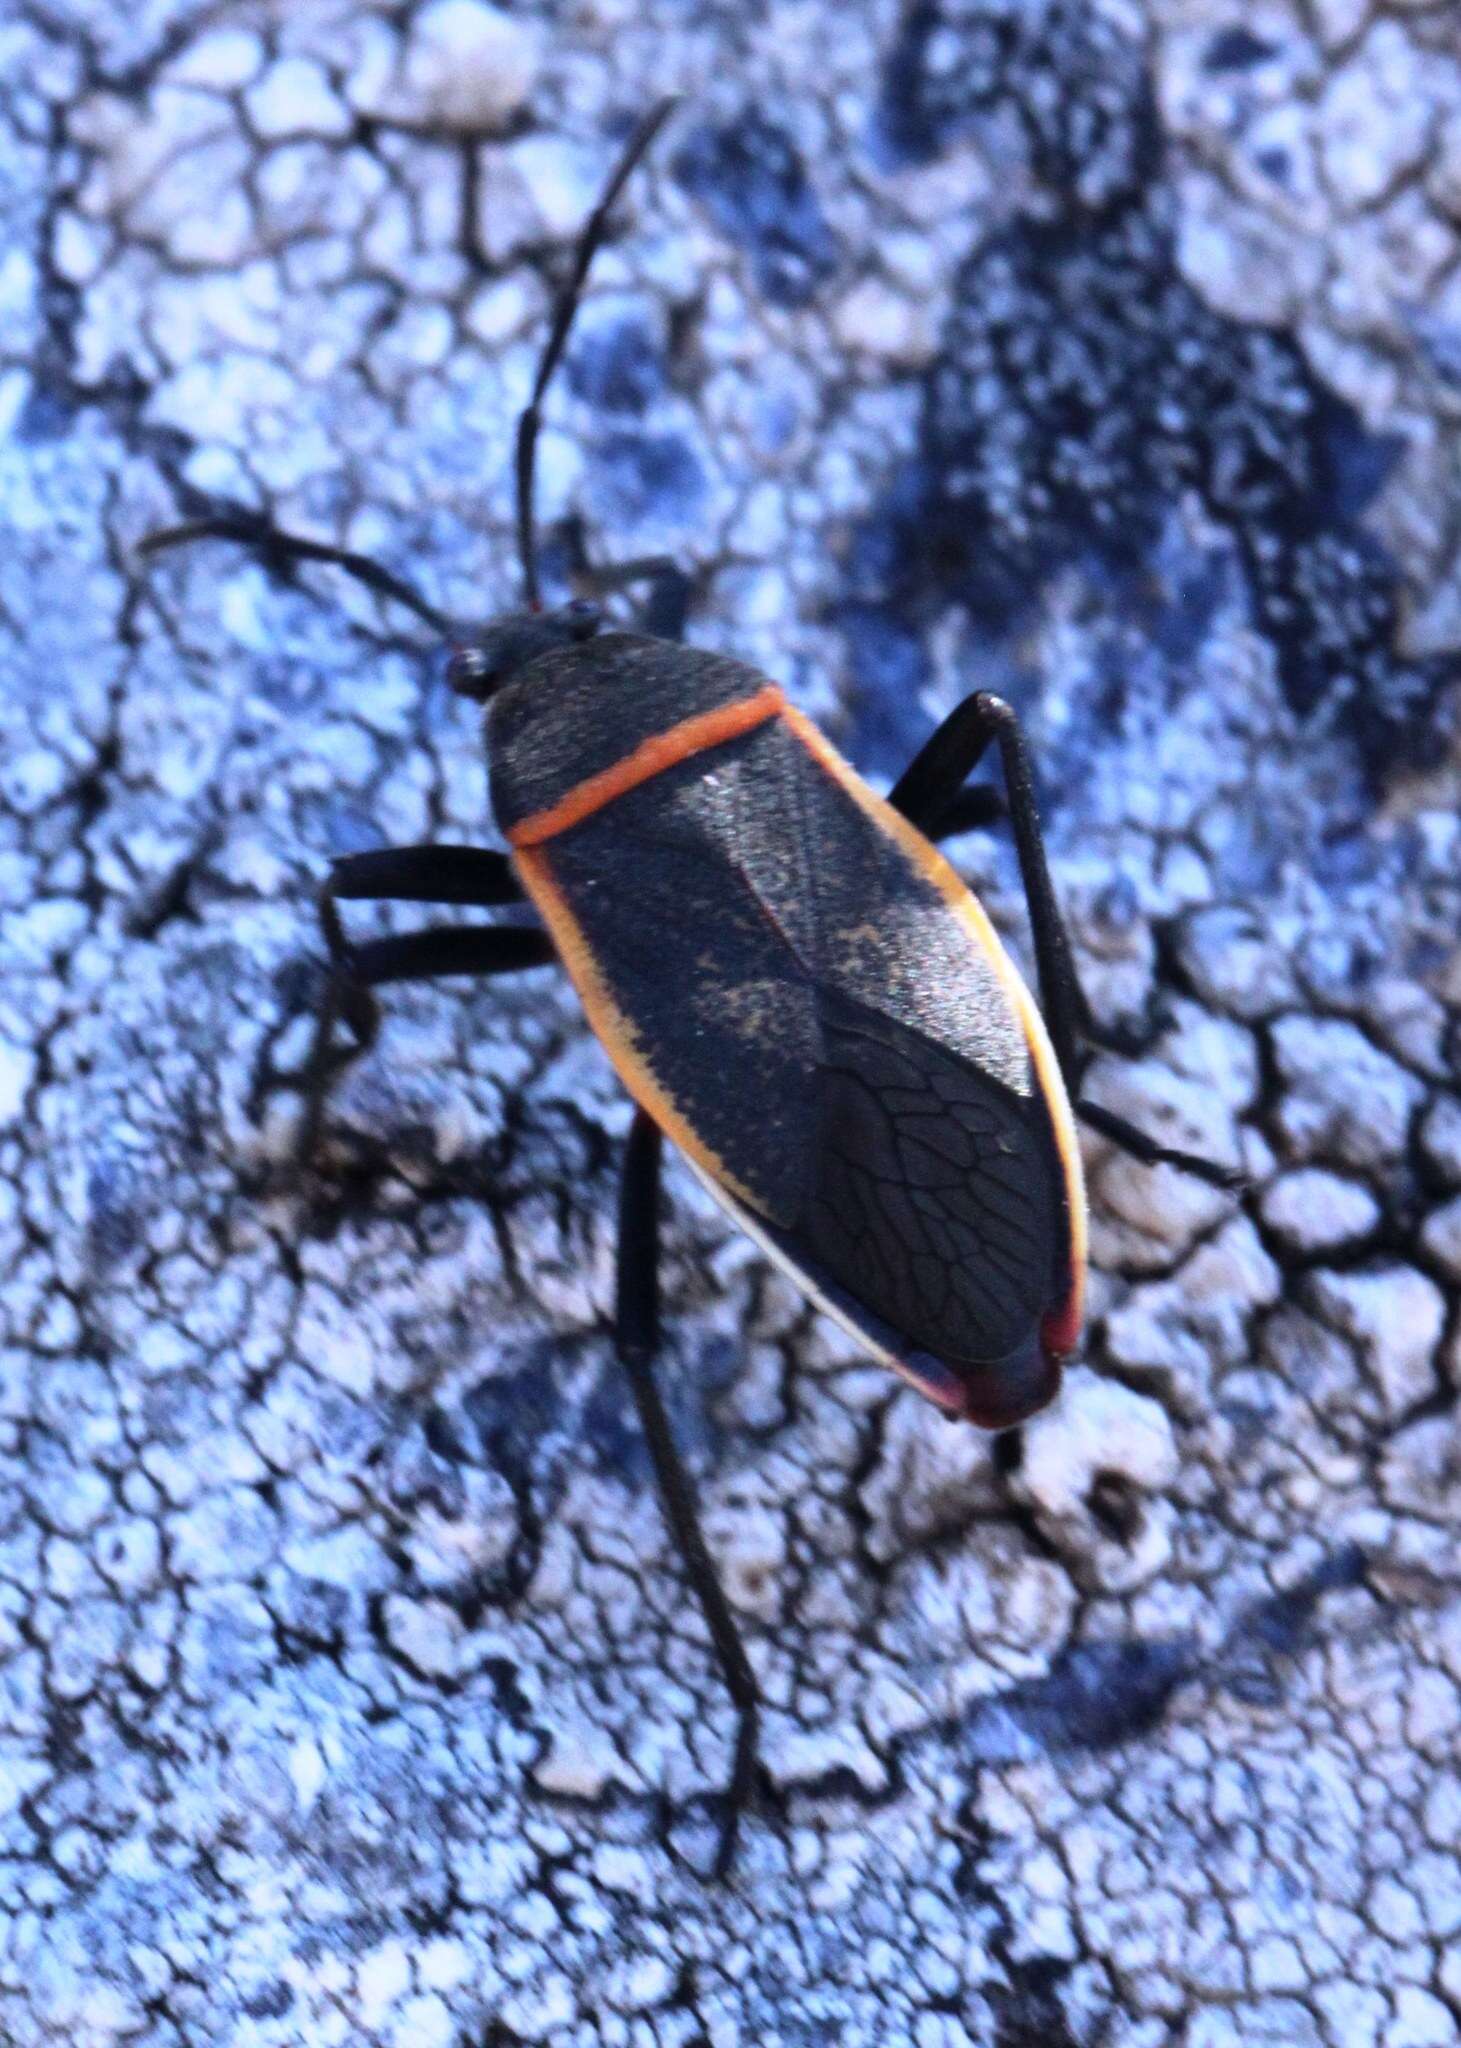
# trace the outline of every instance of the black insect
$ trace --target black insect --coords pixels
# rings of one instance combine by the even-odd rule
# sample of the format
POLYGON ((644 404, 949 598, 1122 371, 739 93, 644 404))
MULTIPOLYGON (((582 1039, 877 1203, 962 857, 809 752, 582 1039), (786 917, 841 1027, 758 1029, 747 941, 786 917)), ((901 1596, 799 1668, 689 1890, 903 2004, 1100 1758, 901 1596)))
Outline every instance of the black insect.
POLYGON ((451 684, 485 705, 493 813, 512 851, 426 844, 337 860, 319 901, 332 970, 306 1074, 302 1148, 312 1147, 328 1079, 375 1038, 379 985, 437 975, 506 973, 559 961, 571 975, 591 1023, 637 1104, 622 1178, 615 1328, 669 1518, 740 1721, 716 1869, 727 1870, 756 1767, 757 1685, 705 1544, 651 1368, 659 1337, 658 1215, 661 1142, 668 1135, 709 1191, 818 1304, 950 1416, 1002 1430, 1049 1403, 1081 1329, 1086 1217, 1073 1110, 1145 1162, 1167 1161, 1224 1184, 1226 1172, 1158 1144, 1076 1093, 1092 1027, 1047 873, 1025 741, 1007 704, 986 692, 969 697, 936 731, 886 799, 874 793, 760 672, 680 643, 690 584, 659 557, 585 573, 595 594, 647 581, 646 631, 609 631, 593 598, 544 609, 537 565, 533 471, 540 410, 616 197, 672 108, 665 101, 639 123, 581 236, 516 440, 517 521, 526 608, 464 631, 379 564, 240 513, 200 518, 149 536, 149 551, 209 536, 245 542, 272 563, 330 562, 410 609, 452 642, 451 684), (990 742, 997 744, 1031 920, 1043 1019, 980 906, 932 841, 1005 813, 992 790, 963 788, 990 742), (352 945, 337 906, 361 898, 498 907, 528 898, 542 926, 437 927, 352 945))

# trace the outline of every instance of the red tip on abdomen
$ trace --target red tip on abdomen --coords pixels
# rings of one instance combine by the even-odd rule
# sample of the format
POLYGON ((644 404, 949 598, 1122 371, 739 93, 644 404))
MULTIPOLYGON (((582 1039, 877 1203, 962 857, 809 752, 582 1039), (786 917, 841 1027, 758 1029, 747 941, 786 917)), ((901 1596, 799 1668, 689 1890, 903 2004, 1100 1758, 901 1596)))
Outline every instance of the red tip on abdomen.
POLYGON ((1073 1284, 1060 1306, 1045 1313, 1040 1322, 1040 1341, 1046 1352, 1061 1360, 1074 1352, 1079 1342, 1083 1319, 1082 1288, 1073 1284))

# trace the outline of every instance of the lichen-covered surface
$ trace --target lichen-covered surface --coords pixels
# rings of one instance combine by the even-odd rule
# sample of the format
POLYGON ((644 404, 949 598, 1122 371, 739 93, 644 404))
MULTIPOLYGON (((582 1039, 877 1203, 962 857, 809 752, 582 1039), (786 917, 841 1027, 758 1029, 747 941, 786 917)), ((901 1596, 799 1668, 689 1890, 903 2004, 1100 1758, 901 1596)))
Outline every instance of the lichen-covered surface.
MULTIPOLYGON (((14 2047, 912 2043, 918 2048, 1440 2048, 1461 2033, 1461 845, 1455 687, 1461 616, 1461 54, 1454 6, 1346 0, 934 0, 918 6, 561 0, 528 7, 15 0, 0 19, 0 1274, 0 2038, 14 2047), (1092 1148, 1094 1322, 1062 1402, 1013 1441, 948 1428, 808 1311, 677 1171, 669 1176, 667 1390, 768 1704, 764 1780, 732 1886, 705 1883, 733 1721, 667 1543, 608 1337, 615 1165, 627 1109, 555 977, 392 991, 383 1037, 336 1096, 314 1171, 290 1169, 291 1095, 318 966, 310 893, 332 852, 488 831, 478 734, 410 621, 321 570, 284 583, 219 544, 138 568, 148 527, 214 505, 270 506, 287 524, 373 551, 464 616, 513 599, 508 438, 568 244, 630 118, 671 85, 692 95, 623 206, 544 438, 546 516, 579 512, 601 558, 670 548, 697 576, 692 636, 763 664, 878 779, 973 685, 1010 694, 1037 743, 1057 874, 1097 1009, 1130 1020, 1159 994, 1172 1023, 1141 1062, 1098 1061, 1091 1091, 1166 1137, 1249 1167, 1240 1199, 1092 1148)), ((997 836, 954 852, 1020 943, 1014 864, 997 836)))

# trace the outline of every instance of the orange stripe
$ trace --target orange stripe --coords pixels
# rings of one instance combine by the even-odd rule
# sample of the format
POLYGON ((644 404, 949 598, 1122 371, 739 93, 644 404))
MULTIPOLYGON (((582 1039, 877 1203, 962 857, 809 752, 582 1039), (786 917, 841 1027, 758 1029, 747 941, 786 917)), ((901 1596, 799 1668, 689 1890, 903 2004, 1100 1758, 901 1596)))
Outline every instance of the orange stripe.
POLYGON ((552 875, 550 854, 533 848, 517 848, 513 858, 514 869, 547 926, 582 1003, 589 1022, 631 1096, 683 1153, 751 1209, 757 1206, 749 1191, 696 1133, 658 1079, 638 1045, 636 1029, 615 1000, 573 912, 552 875))
POLYGON ((1087 1221, 1080 1147, 1064 1081, 1040 1011, 1006 952, 985 910, 953 867, 906 818, 872 790, 805 716, 788 704, 784 719, 813 755, 878 827, 893 837, 954 910, 990 962, 1023 1026, 1041 1093, 1050 1116, 1066 1186, 1070 1245, 1070 1287, 1064 1298, 1042 1320, 1042 1339, 1051 1351, 1062 1355, 1074 1349, 1082 1326, 1087 1252, 1087 1221))
POLYGON ((608 768, 586 777, 555 803, 526 817, 505 833, 510 844, 518 848, 534 846, 568 829, 616 798, 690 756, 747 732, 778 714, 785 706, 781 690, 769 683, 751 696, 685 719, 646 740, 608 768))

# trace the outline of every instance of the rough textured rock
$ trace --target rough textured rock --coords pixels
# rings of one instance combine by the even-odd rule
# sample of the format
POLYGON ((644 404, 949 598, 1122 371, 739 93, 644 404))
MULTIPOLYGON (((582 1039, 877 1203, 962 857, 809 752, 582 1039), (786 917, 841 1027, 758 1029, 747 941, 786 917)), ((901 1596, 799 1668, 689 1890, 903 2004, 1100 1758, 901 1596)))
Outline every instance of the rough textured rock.
MULTIPOLYGON (((1461 59, 1444 5, 950 0, 772 7, 576 0, 574 5, 19 5, 0 49, 0 2038, 19 2047, 475 2048, 912 2042, 918 2048, 1443 2048, 1461 2028, 1461 1227, 1461 765, 1455 740, 1461 616, 1461 59), (464 618, 514 597, 509 440, 572 233, 645 96, 676 84, 694 97, 624 202, 543 436, 547 571, 563 575, 574 514, 602 558, 671 550, 696 574, 692 636, 762 663, 875 775, 889 776, 963 690, 992 683, 1016 701, 1037 746, 1057 877, 1097 1012, 1166 1023, 1140 1063, 1099 1057, 1092 1095, 1251 1174, 1238 1200, 1092 1146, 1093 1321, 1063 1405, 1010 1440, 947 1428, 804 1306, 679 1172, 669 1174, 666 1391, 767 1700, 764 1781, 733 1886, 704 1881, 733 1721, 669 1548, 606 1334, 622 1099, 556 979, 391 990, 381 1041, 340 1086, 312 1172, 289 1167, 296 1073, 319 968, 310 894, 332 853, 487 832, 479 735, 413 623, 324 569, 284 578, 219 544, 141 566, 135 542, 160 521, 238 505, 375 554, 464 618)), ((999 835, 958 841, 955 857, 1022 945, 1014 859, 999 835)))

